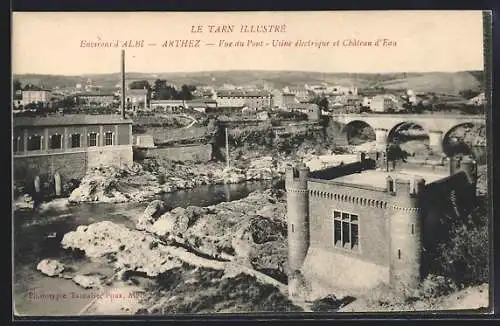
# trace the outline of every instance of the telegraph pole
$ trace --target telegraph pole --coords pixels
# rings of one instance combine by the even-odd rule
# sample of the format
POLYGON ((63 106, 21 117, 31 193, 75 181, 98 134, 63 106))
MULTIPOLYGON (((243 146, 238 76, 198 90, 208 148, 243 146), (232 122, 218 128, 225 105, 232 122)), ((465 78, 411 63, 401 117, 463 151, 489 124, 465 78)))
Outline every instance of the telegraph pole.
POLYGON ((227 127, 225 129, 225 133, 226 149, 226 157, 227 169, 231 168, 230 167, 229 152, 229 151, 228 132, 227 127))
POLYGON ((125 119, 126 117, 125 111, 126 107, 126 103, 125 84, 126 84, 125 79, 125 50, 122 50, 121 53, 121 103, 121 113, 122 119, 125 119))
POLYGON ((386 148, 386 155, 385 153, 386 159, 386 172, 389 172, 389 143, 387 143, 386 148))

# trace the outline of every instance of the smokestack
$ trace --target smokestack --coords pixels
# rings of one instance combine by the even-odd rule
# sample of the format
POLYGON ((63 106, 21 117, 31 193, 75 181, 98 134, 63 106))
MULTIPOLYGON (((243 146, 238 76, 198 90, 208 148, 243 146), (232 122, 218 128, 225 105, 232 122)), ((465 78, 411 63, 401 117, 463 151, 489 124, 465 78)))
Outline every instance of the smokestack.
POLYGON ((125 50, 121 50, 121 86, 122 90, 121 99, 121 111, 122 119, 125 119, 126 96, 125 77, 125 50))

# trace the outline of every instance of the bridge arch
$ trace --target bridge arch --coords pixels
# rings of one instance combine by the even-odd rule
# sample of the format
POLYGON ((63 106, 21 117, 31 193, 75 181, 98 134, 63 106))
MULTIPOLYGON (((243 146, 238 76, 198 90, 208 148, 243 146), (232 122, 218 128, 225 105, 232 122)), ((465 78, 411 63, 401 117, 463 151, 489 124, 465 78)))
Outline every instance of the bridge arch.
POLYGON ((470 122, 463 122, 452 126, 447 130, 443 132, 442 147, 444 153, 448 156, 461 155, 472 155, 476 160, 483 161, 486 159, 486 123, 470 122))
POLYGON ((376 137, 375 130, 369 123, 363 120, 354 120, 347 123, 344 128, 344 133, 346 137, 348 145, 359 145, 371 141, 375 141, 376 137))
POLYGON ((402 121, 393 126, 388 132, 387 137, 387 143, 391 143, 397 145, 404 151, 411 155, 415 154, 417 152, 426 151, 429 146, 429 131, 420 123, 409 120, 405 121, 402 121), (422 145, 414 146, 405 146, 405 144, 410 141, 417 141, 422 145))

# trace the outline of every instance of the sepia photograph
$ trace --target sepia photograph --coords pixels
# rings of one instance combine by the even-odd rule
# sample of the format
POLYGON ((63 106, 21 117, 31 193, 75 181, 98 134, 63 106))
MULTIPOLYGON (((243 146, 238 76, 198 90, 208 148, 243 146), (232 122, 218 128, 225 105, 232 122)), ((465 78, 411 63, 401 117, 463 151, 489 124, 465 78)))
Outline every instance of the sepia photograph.
POLYGON ((331 317, 360 313, 428 312, 432 313, 465 311, 480 314, 491 313, 491 226, 489 113, 491 109, 490 61, 491 13, 479 11, 433 11, 95 12, 12 12, 12 19, 12 272, 12 313, 15 317, 96 316, 169 316, 187 314, 304 314, 331 313, 331 317))

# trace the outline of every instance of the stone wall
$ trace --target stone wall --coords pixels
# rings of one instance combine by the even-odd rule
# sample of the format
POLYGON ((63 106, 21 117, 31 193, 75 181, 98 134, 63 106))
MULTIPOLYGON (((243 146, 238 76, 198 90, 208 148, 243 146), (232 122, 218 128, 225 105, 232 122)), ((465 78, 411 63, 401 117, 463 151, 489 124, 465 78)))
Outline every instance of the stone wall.
POLYGON ((80 179, 85 175, 86 169, 86 163, 85 165, 86 156, 86 152, 72 152, 74 153, 26 156, 14 157, 13 167, 14 173, 13 172, 14 181, 21 181, 30 182, 37 175, 42 175, 53 176, 55 172, 59 172, 62 180, 80 179))
POLYGON ((384 266, 389 264, 389 217, 390 212, 388 198, 386 192, 325 183, 308 181, 309 195, 310 247, 320 249, 332 253, 339 253, 352 256, 354 259, 358 259, 384 266), (357 250, 345 249, 334 246, 333 239, 333 210, 337 210, 358 215, 358 238, 359 244, 357 250))
POLYGON ((143 157, 151 157, 171 160, 176 161, 189 161, 206 162, 212 160, 212 145, 208 144, 204 145, 194 145, 173 147, 153 148, 144 148, 136 149, 136 151, 141 152, 143 157))
POLYGON ((133 155, 131 146, 121 146, 96 147, 87 151, 78 151, 63 153, 58 153, 18 156, 14 157, 13 167, 14 171, 14 181, 20 181, 31 182, 36 175, 51 177, 58 171, 63 181, 73 179, 80 179, 85 175, 87 168, 96 167, 103 165, 112 165, 133 164, 133 155))
POLYGON ((160 127, 147 127, 147 134, 153 136, 154 142, 158 144, 161 143, 172 142, 184 140, 189 139, 196 139, 204 137, 208 134, 208 127, 202 127, 180 128, 172 129, 160 127))
POLYGON ((336 293, 338 289, 351 290, 359 290, 372 288, 381 283, 389 283, 389 267, 379 265, 365 261, 360 260, 340 253, 333 253, 329 251, 318 248, 310 248, 305 261, 301 272, 314 288, 315 283, 319 283, 323 290, 332 293, 336 293))
POLYGON ((133 162, 133 154, 132 147, 126 145, 124 146, 117 146, 101 147, 89 148, 87 152, 87 167, 91 168, 103 166, 116 166, 131 165, 133 162))

